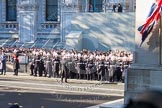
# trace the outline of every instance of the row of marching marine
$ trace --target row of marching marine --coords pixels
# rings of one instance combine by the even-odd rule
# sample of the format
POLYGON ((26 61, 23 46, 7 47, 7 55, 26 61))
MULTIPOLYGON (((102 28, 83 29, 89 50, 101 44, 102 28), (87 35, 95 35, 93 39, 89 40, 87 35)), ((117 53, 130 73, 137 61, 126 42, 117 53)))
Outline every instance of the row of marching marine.
POLYGON ((65 78, 65 82, 67 82, 67 78, 76 79, 96 80, 103 81, 108 81, 112 82, 117 81, 123 81, 124 77, 125 74, 129 66, 133 59, 133 55, 132 53, 128 53, 124 51, 119 53, 120 52, 111 51, 103 52, 97 51, 93 52, 87 51, 83 51, 63 50, 56 51, 58 50, 54 51, 47 51, 46 53, 42 53, 38 51, 34 51, 32 62, 30 63, 31 75, 36 76, 52 77, 57 78, 61 78, 62 83, 63 82, 63 78, 65 78))

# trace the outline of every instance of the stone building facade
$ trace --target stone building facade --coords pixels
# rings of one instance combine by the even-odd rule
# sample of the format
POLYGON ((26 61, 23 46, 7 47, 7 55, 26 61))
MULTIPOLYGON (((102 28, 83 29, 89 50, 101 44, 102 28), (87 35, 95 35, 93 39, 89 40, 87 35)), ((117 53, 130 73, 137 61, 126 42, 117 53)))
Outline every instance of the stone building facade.
POLYGON ((105 14, 111 11, 112 9, 112 5, 115 4, 121 3, 123 7, 123 12, 134 11, 132 7, 130 10, 131 3, 133 2, 127 2, 127 0, 0 0, 0 38, 4 39, 8 39, 7 40, 3 40, 1 43, 5 44, 4 41, 7 42, 10 40, 15 41, 11 44, 13 45, 17 43, 20 46, 24 45, 22 44, 33 43, 29 46, 37 45, 35 44, 40 43, 42 44, 37 46, 42 47, 50 43, 52 43, 53 47, 55 46, 55 43, 60 43, 62 44, 66 42, 66 37, 72 30, 73 24, 72 26, 72 21, 74 17, 77 13, 78 16, 83 14, 84 13, 94 14, 96 13, 101 14, 105 14))

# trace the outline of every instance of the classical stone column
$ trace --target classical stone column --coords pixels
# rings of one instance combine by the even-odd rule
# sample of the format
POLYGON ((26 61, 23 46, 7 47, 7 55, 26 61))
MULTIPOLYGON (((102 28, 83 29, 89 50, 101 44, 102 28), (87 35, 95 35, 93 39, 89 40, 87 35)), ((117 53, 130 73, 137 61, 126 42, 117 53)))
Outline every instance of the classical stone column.
POLYGON ((1 5, 0 10, 0 22, 2 22, 2 12, 3 14, 2 9, 3 5, 2 4, 2 0, 0 2, 0 7, 1 5))
POLYGON ((141 36, 137 29, 140 25, 144 24, 145 22, 151 6, 154 0, 149 0, 151 1, 145 0, 136 0, 136 17, 135 37, 135 51, 134 62, 129 69, 127 75, 126 74, 125 93, 125 102, 127 102, 129 98, 135 97, 136 95, 141 93, 143 90, 156 89, 162 89, 162 75, 161 56, 161 50, 162 52, 161 45, 162 45, 161 42, 161 24, 159 23, 155 26, 153 30, 149 35, 148 37, 142 45, 140 48, 141 38, 141 36))
POLYGON ((129 12, 133 12, 134 10, 134 0, 129 0, 129 12))
POLYGON ((68 35, 70 33, 71 29, 71 20, 74 14, 75 14, 79 11, 78 6, 78 0, 74 0, 70 1, 67 0, 67 1, 62 0, 62 3, 60 4, 61 6, 61 31, 60 29, 61 33, 61 41, 63 44, 66 40, 65 39, 66 35, 68 35))
POLYGON ((90 0, 85 0, 85 12, 88 12, 89 10, 89 2, 88 1, 90 0))
POLYGON ((38 5, 36 1, 34 0, 22 0, 18 2, 18 7, 17 5, 18 10, 18 14, 19 30, 19 41, 24 43, 29 42, 31 42, 35 40, 37 36, 37 23, 38 5))

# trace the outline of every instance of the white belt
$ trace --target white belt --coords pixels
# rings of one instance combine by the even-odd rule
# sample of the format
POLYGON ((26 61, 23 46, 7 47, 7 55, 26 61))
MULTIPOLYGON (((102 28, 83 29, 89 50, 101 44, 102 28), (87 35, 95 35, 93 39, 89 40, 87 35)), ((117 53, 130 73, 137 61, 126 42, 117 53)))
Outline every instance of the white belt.
POLYGON ((58 61, 54 61, 54 63, 60 63, 58 61))

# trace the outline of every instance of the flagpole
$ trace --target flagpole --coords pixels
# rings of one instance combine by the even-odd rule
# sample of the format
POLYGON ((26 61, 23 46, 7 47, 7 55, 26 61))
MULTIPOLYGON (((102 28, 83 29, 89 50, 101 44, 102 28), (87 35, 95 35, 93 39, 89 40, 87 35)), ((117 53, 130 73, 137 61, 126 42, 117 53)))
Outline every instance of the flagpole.
POLYGON ((161 37, 162 34, 161 32, 162 26, 161 22, 162 24, 161 18, 160 16, 160 20, 159 31, 159 37, 160 35, 159 39, 160 37, 159 41, 160 45, 159 43, 159 50, 160 54, 159 52, 160 63, 159 63, 161 67, 162 65, 162 35, 161 37))

